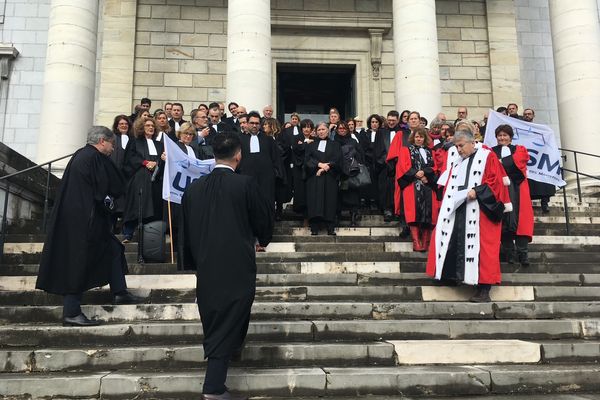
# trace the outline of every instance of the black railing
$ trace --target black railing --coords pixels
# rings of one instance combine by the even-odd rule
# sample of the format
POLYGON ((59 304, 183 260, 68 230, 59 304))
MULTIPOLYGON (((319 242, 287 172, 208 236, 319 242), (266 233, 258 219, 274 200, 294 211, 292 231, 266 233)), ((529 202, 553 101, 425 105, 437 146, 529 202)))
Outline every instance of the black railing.
MULTIPOLYGON (((562 157, 563 161, 567 162, 567 154, 563 154, 566 152, 572 154, 575 170, 563 167, 562 168, 562 177, 564 181, 564 172, 575 173, 578 199, 581 204, 582 200, 582 193, 580 176, 582 176, 600 181, 600 176, 595 176, 579 171, 578 158, 578 154, 583 155, 587 157, 600 158, 600 155, 593 154, 564 148, 559 148, 560 151, 563 152, 562 157)), ((566 189, 566 185, 562 188, 563 194, 563 199, 565 214, 566 233, 570 236, 570 226, 568 204, 566 189)))
POLYGON ((7 216, 11 182, 10 179, 32 171, 41 169, 46 166, 48 166, 47 170, 46 183, 44 193, 44 202, 42 220, 40 228, 43 233, 45 233, 48 213, 49 201, 50 180, 52 173, 52 164, 58 161, 71 157, 74 153, 69 154, 42 164, 37 165, 6 175, 0 177, 0 185, 4 184, 5 193, 1 226, 0 245, 0 262, 4 255, 4 246, 7 232, 7 216))

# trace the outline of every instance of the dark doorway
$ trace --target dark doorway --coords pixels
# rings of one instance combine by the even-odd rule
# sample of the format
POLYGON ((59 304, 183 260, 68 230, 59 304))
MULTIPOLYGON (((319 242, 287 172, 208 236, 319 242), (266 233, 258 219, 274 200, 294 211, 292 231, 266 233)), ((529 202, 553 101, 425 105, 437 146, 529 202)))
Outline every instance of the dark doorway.
POLYGON ((355 103, 355 65, 292 64, 277 64, 277 116, 280 121, 288 120, 287 116, 293 112, 298 112, 303 118, 314 114, 314 122, 321 120, 323 116, 328 115, 330 107, 337 107, 343 119, 353 118, 356 112, 355 103))

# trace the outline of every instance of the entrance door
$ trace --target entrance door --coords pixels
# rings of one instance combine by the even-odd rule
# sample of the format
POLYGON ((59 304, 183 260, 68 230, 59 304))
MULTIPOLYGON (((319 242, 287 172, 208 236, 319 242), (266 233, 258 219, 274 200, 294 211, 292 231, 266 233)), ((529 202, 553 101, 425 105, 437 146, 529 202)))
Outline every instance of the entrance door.
POLYGON ((356 112, 355 100, 356 96, 354 92, 355 84, 355 65, 292 64, 279 63, 277 67, 277 116, 280 121, 288 121, 291 112, 298 112, 304 118, 311 118, 315 123, 327 119, 330 108, 334 107, 338 109, 342 119, 352 118, 356 112))

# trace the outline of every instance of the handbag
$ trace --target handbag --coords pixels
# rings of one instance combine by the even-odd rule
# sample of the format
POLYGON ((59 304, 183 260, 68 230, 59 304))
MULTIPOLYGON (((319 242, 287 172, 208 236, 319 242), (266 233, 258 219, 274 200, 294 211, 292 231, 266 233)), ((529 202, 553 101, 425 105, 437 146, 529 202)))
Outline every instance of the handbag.
POLYGON ((352 176, 347 179, 348 189, 357 189, 362 188, 371 184, 371 178, 370 173, 366 165, 358 163, 359 172, 356 175, 352 176))

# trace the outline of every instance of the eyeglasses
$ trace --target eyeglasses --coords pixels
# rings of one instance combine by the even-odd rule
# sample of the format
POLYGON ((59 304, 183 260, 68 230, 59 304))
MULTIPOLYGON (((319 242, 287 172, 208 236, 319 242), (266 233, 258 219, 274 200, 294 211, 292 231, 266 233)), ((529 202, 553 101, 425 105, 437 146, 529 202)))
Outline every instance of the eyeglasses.
POLYGON ((194 133, 186 132, 182 132, 181 135, 188 136, 194 136, 194 133))

